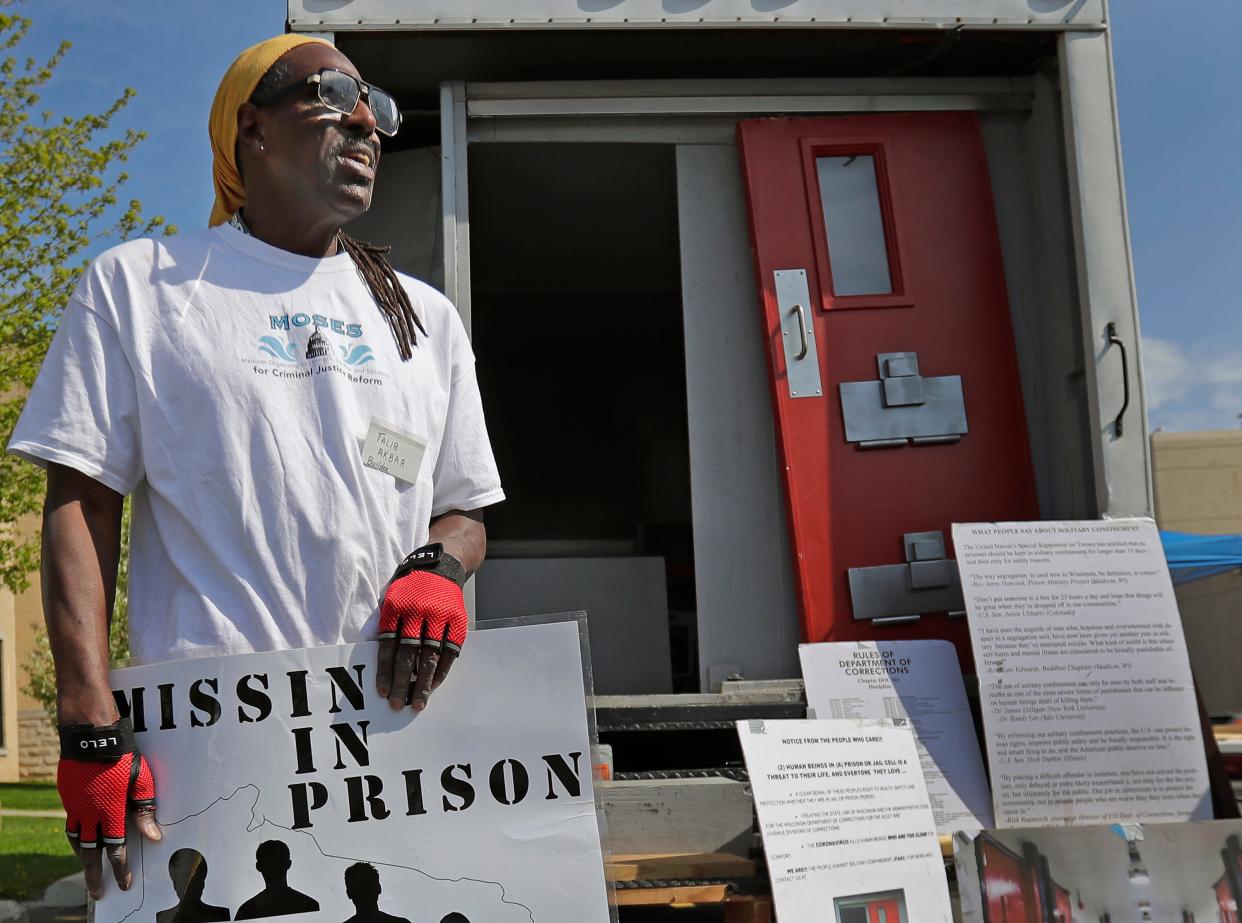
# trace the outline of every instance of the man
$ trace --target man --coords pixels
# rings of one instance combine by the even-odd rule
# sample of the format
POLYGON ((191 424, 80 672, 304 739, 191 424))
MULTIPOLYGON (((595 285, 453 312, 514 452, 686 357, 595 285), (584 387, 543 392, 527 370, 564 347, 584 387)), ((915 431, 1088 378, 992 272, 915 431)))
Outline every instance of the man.
POLYGON ((235 917, 238 921, 267 917, 316 911, 320 908, 318 901, 288 885, 288 874, 292 863, 288 845, 281 840, 266 840, 257 847, 255 866, 264 879, 264 889, 241 904, 235 917))
POLYGON ((67 832, 85 867, 88 892, 97 899, 103 889, 101 839, 120 887, 131 885, 124 845, 126 803, 137 807, 136 826, 150 840, 161 837, 153 819, 154 783, 109 692, 107 629, 114 594, 123 496, 132 494, 131 649, 138 663, 381 638, 375 688, 395 707, 422 708, 453 662, 467 630, 461 587, 486 554, 481 509, 503 498, 485 428, 469 342, 452 304, 426 284, 394 274, 379 250, 349 239, 340 228, 369 208, 382 135, 395 134, 401 115, 392 97, 364 83, 349 60, 324 41, 287 34, 247 49, 229 69, 215 97, 210 124, 216 197, 211 229, 160 240, 131 241, 102 254, 85 273, 65 315, 8 449, 48 467, 42 569, 45 611, 55 664, 62 753, 58 782, 67 813, 67 832))
POLYGON ((411 923, 408 919, 383 912, 378 909, 378 900, 382 890, 377 869, 369 863, 357 862, 347 868, 344 875, 347 896, 355 906, 355 914, 344 923, 411 923))
POLYGON ((205 858, 196 849, 182 848, 174 852, 169 861, 168 869, 173 888, 178 900, 176 905, 156 913, 156 923, 221 923, 230 919, 230 914, 227 908, 204 903, 203 897, 208 869, 205 858))

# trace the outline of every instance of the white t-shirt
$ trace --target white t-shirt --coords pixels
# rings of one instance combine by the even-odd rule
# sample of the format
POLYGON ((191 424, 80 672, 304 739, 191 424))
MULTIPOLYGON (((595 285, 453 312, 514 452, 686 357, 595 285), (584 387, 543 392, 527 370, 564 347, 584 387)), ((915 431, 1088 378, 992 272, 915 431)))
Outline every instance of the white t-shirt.
POLYGON ((410 360, 402 363, 391 330, 347 254, 316 260, 272 247, 227 226, 162 239, 129 241, 102 254, 89 268, 68 305, 8 449, 38 463, 55 462, 77 469, 123 494, 134 494, 129 609, 132 654, 137 662, 351 642, 372 637, 384 584, 405 554, 428 541, 429 518, 453 509, 474 510, 504 499, 486 431, 469 342, 452 303, 425 283, 400 277, 424 328, 410 360), (413 484, 364 464, 362 447, 373 419, 427 446, 413 484))

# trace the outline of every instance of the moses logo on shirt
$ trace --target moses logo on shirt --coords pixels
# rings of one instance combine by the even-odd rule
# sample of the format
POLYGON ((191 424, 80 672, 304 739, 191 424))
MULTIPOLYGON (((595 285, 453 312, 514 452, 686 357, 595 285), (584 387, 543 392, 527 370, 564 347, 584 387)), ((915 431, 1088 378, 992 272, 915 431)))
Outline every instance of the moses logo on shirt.
POLYGON ((293 314, 269 315, 270 329, 287 331, 312 325, 317 329, 322 328, 330 329, 335 333, 343 335, 356 339, 362 336, 362 325, 357 323, 346 323, 342 320, 321 315, 312 315, 302 312, 298 312, 293 314))
MULTIPOLYGON (((274 336, 265 336, 260 338, 257 348, 260 353, 286 363, 297 363, 301 361, 332 356, 332 349, 326 338, 316 331, 304 349, 293 341, 283 341, 274 336)), ((342 345, 338 347, 339 360, 346 365, 353 367, 363 366, 374 361, 375 357, 370 346, 365 344, 342 345)))

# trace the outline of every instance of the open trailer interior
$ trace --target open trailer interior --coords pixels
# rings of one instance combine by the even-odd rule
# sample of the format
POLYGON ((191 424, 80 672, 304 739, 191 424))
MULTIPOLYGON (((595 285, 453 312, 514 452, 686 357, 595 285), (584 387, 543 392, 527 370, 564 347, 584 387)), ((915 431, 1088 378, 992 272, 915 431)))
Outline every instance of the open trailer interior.
POLYGON ((1102 4, 995 4, 997 16, 952 18, 904 8, 846 17, 848 3, 802 1, 726 17, 723 3, 691 4, 644 22, 645 3, 606 4, 592 15, 503 16, 486 4, 453 15, 393 16, 384 4, 290 4, 293 28, 329 32, 361 70, 408 106, 403 133, 386 149, 375 206, 357 233, 393 245, 398 265, 445 288, 471 330, 489 423, 509 500, 489 514, 490 562, 475 581, 478 618, 583 608, 589 613, 596 692, 636 694, 719 690, 723 680, 796 677, 798 642, 893 637, 948 637, 970 663, 948 533, 952 521, 1150 515, 1151 495, 1137 334, 1102 4))

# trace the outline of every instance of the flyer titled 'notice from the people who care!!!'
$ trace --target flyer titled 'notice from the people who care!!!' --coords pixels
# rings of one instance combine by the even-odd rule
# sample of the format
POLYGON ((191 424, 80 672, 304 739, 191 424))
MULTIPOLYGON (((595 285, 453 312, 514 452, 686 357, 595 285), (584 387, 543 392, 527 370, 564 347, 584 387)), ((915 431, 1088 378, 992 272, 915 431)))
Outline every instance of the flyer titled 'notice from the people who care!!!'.
POLYGON ((797 922, 822 920, 925 923, 950 923, 952 915, 939 842, 914 736, 904 720, 761 720, 736 723, 751 783, 779 920, 797 922))
POLYGON ((111 886, 96 908, 96 923, 204 923, 284 916, 307 923, 529 923, 533 921, 608 921, 609 915, 598 824, 593 796, 578 624, 572 621, 475 631, 446 681, 424 712, 394 711, 375 692, 376 643, 162 663, 113 672, 113 687, 134 723, 138 745, 154 767, 163 842, 128 841, 136 882, 128 893, 111 886))

